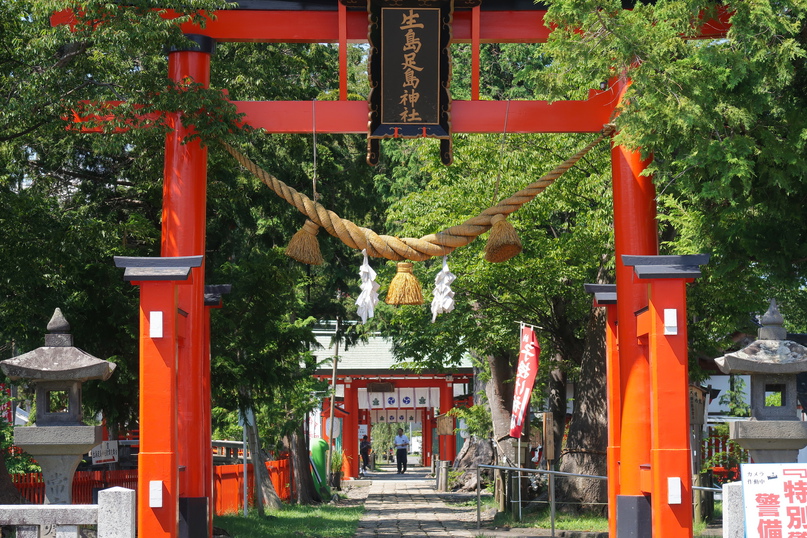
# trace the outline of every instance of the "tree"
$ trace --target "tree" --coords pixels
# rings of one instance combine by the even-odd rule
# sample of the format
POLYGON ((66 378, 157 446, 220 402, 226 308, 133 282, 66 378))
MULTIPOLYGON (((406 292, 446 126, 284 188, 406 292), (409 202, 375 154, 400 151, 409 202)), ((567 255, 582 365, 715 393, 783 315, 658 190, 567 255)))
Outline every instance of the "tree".
POLYGON ((805 139, 805 47, 807 40, 805 13, 807 6, 802 0, 713 3, 698 1, 675 0, 651 3, 637 3, 633 10, 623 10, 618 2, 552 2, 547 20, 558 27, 545 51, 554 59, 549 69, 534 76, 549 77, 557 97, 617 75, 630 78, 631 84, 616 122, 620 130, 616 141, 655 156, 651 168, 657 186, 663 253, 712 253, 703 277, 690 286, 690 307, 696 316, 690 327, 693 354, 712 358, 731 345, 728 337, 737 330, 749 330, 750 313, 764 310, 768 296, 788 297, 793 308, 803 311, 803 293, 799 292, 805 271, 804 212, 805 139), (725 39, 681 39, 699 36, 702 22, 716 15, 722 10, 731 24, 725 39))
MULTIPOLYGON (((512 388, 517 358, 519 321, 537 326, 541 347, 541 376, 535 394, 549 394, 548 409, 565 418, 566 402, 565 387, 567 378, 591 381, 590 402, 584 414, 588 429, 598 423, 593 432, 601 435, 602 452, 578 450, 574 454, 592 461, 590 469, 604 470, 604 409, 593 404, 604 389, 604 377, 596 375, 604 366, 602 346, 596 346, 596 335, 587 330, 596 317, 582 283, 601 281, 609 263, 610 227, 610 186, 607 181, 607 154, 599 147, 537 198, 509 217, 520 236, 525 250, 513 260, 495 265, 481 260, 482 238, 452 253, 448 261, 458 278, 453 284, 457 309, 431 323, 424 307, 401 307, 393 312, 381 311, 388 318, 384 330, 393 335, 396 354, 418 367, 449 368, 469 349, 491 380, 485 388, 493 422, 493 437, 501 448, 506 462, 516 463, 515 447, 508 443, 512 388)), ((446 169, 427 157, 429 148, 425 143, 418 147, 418 165, 432 180, 394 205, 387 220, 404 223, 401 234, 420 236, 461 222, 541 176, 580 147, 582 138, 575 136, 539 135, 509 135, 504 145, 498 136, 455 136, 455 164, 446 169)), ((439 265, 428 261, 420 274, 422 283, 430 282, 439 265)), ((564 420, 558 420, 559 428, 554 434, 560 447, 564 420)))
MULTIPOLYGON (((144 157, 162 154, 166 127, 159 120, 145 126, 140 119, 144 114, 180 111, 206 143, 245 141, 250 133, 238 128, 233 107, 215 85, 227 83, 237 92, 242 89, 228 77, 257 65, 283 75, 266 79, 287 81, 248 97, 259 98, 312 98, 329 89, 312 86, 308 77, 320 70, 324 80, 332 81, 335 50, 332 46, 280 46, 249 50, 222 47, 224 61, 214 63, 213 88, 172 86, 168 81, 163 47, 187 45, 176 22, 198 16, 198 11, 219 6, 209 2, 180 3, 169 1, 161 4, 180 13, 180 20, 167 21, 147 4, 111 8, 104 2, 84 2, 73 27, 49 25, 50 14, 71 3, 5 1, 0 18, 2 45, 7 52, 0 64, 0 83, 4 100, 0 120, 0 152, 4 157, 0 168, 3 229, 0 233, 4 300, 0 313, 2 342, 14 341, 21 351, 40 345, 47 317, 56 305, 63 309, 73 325, 76 342, 96 355, 119 363, 112 380, 86 388, 87 416, 102 410, 112 430, 130 428, 137 420, 136 315, 137 293, 111 264, 112 255, 152 256, 158 253, 161 187, 153 178, 161 176, 162 160, 144 157), (124 132, 107 135, 66 130, 74 110, 90 113, 99 110, 94 104, 123 99, 112 119, 98 125, 108 133, 125 126, 124 132), (269 48, 274 61, 257 60, 269 48), (291 66, 289 58, 301 59, 291 66)), ((235 285, 232 315, 249 314, 236 329, 252 328, 257 338, 224 336, 216 345, 225 350, 242 343, 243 365, 238 356, 219 357, 215 365, 221 395, 249 383, 246 392, 266 410, 273 405, 285 410, 277 426, 264 425, 274 443, 289 431, 289 422, 299 425, 312 400, 281 398, 276 392, 291 385, 309 393, 311 362, 305 344, 313 342, 299 284, 305 275, 279 254, 278 242, 292 226, 290 218, 276 218, 273 214, 288 215, 256 180, 233 174, 231 157, 212 151, 210 213, 224 217, 214 221, 209 233, 208 281, 223 278, 235 285), (230 374, 250 366, 247 376, 235 380, 230 374), (278 288, 266 286, 262 278, 271 273, 278 288), (253 189, 248 198, 242 197, 245 184, 253 189), (239 226, 250 226, 249 230, 232 233, 239 226), (248 204, 265 204, 265 211, 248 204)), ((263 146, 283 167, 272 166, 305 178, 310 147, 303 137, 278 137, 263 146)), ((320 166, 325 172, 349 169, 339 154, 355 154, 352 144, 326 138, 320 166)), ((308 469, 306 446, 296 468, 308 469)))

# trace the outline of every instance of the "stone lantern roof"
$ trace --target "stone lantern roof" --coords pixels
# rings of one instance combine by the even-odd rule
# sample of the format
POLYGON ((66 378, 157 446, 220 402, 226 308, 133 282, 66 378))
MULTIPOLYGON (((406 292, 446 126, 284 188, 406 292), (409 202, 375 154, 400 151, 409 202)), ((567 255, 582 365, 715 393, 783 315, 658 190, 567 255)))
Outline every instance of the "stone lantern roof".
POLYGON ((97 358, 78 348, 74 347, 69 324, 64 317, 60 309, 57 307, 47 327, 48 332, 45 336, 45 345, 27 353, 0 362, 0 366, 5 374, 12 380, 24 379, 34 381, 75 381, 82 382, 93 379, 107 380, 111 376, 116 366, 114 363, 97 358))
POLYGON ((781 375, 796 374, 807 371, 807 347, 786 339, 787 333, 783 326, 783 318, 778 309, 775 300, 771 300, 769 308, 760 320, 762 325, 758 333, 758 339, 742 349, 715 359, 715 363, 724 374, 777 374, 781 375))

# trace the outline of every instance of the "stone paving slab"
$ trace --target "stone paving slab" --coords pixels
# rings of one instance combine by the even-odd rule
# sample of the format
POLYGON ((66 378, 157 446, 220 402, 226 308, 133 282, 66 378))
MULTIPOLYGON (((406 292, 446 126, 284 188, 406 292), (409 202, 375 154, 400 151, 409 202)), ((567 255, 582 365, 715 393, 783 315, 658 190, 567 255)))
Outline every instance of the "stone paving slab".
POLYGON ((365 503, 365 512, 359 524, 355 538, 397 537, 447 537, 550 536, 550 532, 537 529, 476 529, 476 511, 474 507, 446 503, 442 498, 444 494, 436 492, 436 479, 427 478, 428 468, 416 467, 399 476, 394 470, 371 473, 365 478, 371 482, 365 503))
MULTIPOLYGON (((465 538, 532 537, 553 537, 551 529, 523 528, 484 528, 486 519, 483 515, 483 529, 476 530, 476 507, 465 504, 446 503, 444 499, 447 494, 436 492, 436 479, 428 477, 429 468, 413 467, 403 475, 396 474, 394 466, 381 466, 381 471, 371 473, 359 482, 362 490, 366 490, 365 512, 360 521, 355 538, 422 537, 461 537, 465 538)), ((558 538, 599 538, 609 534, 556 530, 554 536, 558 538)), ((721 536, 720 529, 711 529, 702 535, 721 536)))

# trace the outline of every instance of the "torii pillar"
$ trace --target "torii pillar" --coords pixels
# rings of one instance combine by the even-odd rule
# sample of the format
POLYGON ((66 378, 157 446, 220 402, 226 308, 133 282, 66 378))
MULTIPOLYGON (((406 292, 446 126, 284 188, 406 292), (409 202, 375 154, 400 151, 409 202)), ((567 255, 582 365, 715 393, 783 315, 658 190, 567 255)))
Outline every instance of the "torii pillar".
POLYGON ((651 458, 649 464, 649 488, 645 488, 651 494, 652 538, 688 538, 693 536, 692 483, 692 453, 691 449, 687 327, 686 318, 686 284, 701 275, 699 266, 708 263, 709 255, 659 256, 625 256, 621 257, 624 265, 633 268, 636 283, 648 287, 648 309, 637 315, 638 336, 648 340, 650 363, 651 458))
MULTIPOLYGON (((453 377, 449 375, 444 379, 444 383, 440 390, 440 414, 444 415, 454 407, 453 377)), ((456 436, 453 432, 449 435, 439 435, 440 441, 440 460, 453 462, 456 457, 456 436)))
POLYGON ((619 365, 619 352, 617 336, 617 301, 616 284, 585 284, 585 291, 594 294, 594 307, 606 307, 606 333, 605 337, 606 357, 606 405, 608 421, 607 458, 607 490, 609 517, 609 536, 617 537, 616 512, 616 503, 619 492, 619 469, 621 436, 620 431, 620 421, 613 418, 622 416, 621 403, 619 365))
POLYGON ((139 359, 140 399, 140 450, 138 460, 138 490, 137 528, 139 538, 177 537, 179 532, 179 499, 180 495, 177 423, 178 391, 177 392, 179 323, 178 301, 179 289, 193 285, 192 269, 202 266, 202 255, 193 257, 149 258, 115 257, 115 266, 125 268, 124 280, 140 286, 140 355, 139 359))
POLYGON ((651 511, 649 498, 643 488, 643 470, 650 461, 650 382, 648 352, 646 342, 639 342, 635 314, 647 306, 647 286, 634 282, 632 268, 624 265, 621 255, 654 255, 658 254, 655 191, 651 175, 642 175, 650 161, 642 159, 638 151, 629 151, 621 146, 613 146, 612 151, 612 162, 615 248, 616 256, 616 287, 619 300, 616 306, 618 320, 617 333, 619 348, 618 358, 620 406, 620 415, 608 419, 611 424, 618 419, 619 447, 619 493, 616 499, 617 538, 650 536, 651 511))
POLYGON ((345 378, 344 393, 344 408, 347 416, 343 419, 342 438, 342 447, 347 457, 343 463, 343 468, 344 476, 354 478, 359 478, 360 459, 358 438, 359 414, 358 396, 357 379, 345 378))
MULTIPOLYGON (((178 414, 178 462, 183 471, 180 476, 180 507, 183 523, 190 537, 207 536, 212 505, 208 477, 212 477, 212 456, 210 446, 210 414, 209 397, 204 394, 205 388, 210 386, 209 364, 206 360, 204 292, 204 264, 195 270, 192 286, 183 287, 179 293, 179 308, 187 315, 185 325, 185 338, 179 342, 179 360, 177 380, 178 414)), ((166 257, 203 255, 205 251, 206 216, 207 150, 198 140, 183 143, 184 139, 193 133, 193 126, 183 125, 180 113, 166 114, 166 121, 173 130, 166 135, 164 174, 161 254, 166 257)), ((203 35, 185 35, 197 46, 190 50, 170 50, 168 57, 169 78, 178 85, 196 83, 205 87, 209 86, 211 57, 215 47, 215 40, 203 35)))

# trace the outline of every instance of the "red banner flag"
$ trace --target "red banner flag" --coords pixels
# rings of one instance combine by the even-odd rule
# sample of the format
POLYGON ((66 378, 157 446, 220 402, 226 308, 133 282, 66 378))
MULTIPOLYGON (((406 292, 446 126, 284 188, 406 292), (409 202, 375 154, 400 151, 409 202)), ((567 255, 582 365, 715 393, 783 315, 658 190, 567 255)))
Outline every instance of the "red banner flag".
POLYGON ((516 374, 514 396, 511 417, 511 425, 510 436, 517 438, 521 436, 525 417, 529 408, 531 393, 539 365, 540 348, 532 328, 526 326, 521 328, 521 342, 518 366, 516 374))

